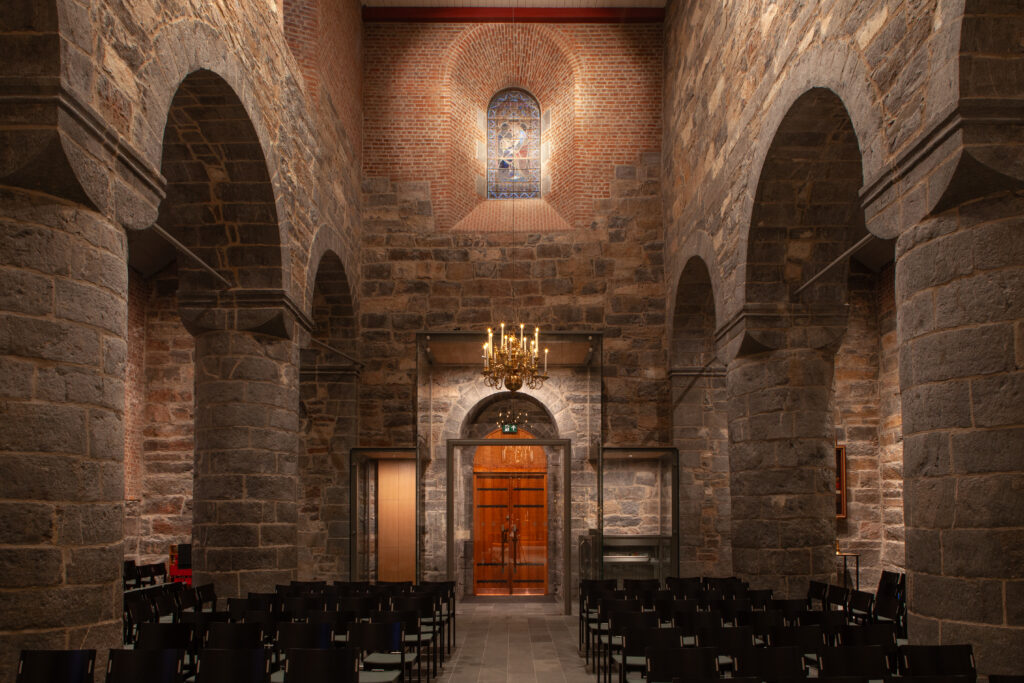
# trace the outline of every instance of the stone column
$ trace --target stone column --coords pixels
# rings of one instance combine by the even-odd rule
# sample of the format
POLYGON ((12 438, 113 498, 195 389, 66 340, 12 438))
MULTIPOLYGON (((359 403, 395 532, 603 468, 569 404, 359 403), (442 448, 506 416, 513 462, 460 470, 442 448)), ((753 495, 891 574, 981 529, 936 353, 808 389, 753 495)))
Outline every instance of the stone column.
POLYGON ((729 455, 731 476, 733 569, 737 576, 749 580, 754 588, 772 588, 783 597, 805 597, 809 579, 826 581, 834 574, 835 544, 834 437, 829 403, 834 361, 831 351, 814 349, 785 349, 738 357, 729 364, 726 377, 729 400, 729 455))
POLYGON ((979 673, 1017 673, 1024 669, 1024 371, 1024 198, 1018 194, 976 201, 930 219, 900 237, 897 247, 896 282, 904 443, 904 489, 910 637, 914 643, 973 643, 979 673))
POLYGON ((243 596, 252 591, 273 591, 276 584, 287 583, 296 577, 296 557, 298 406, 298 348, 293 340, 244 331, 220 330, 203 332, 196 337, 196 455, 194 501, 194 582, 214 581, 219 596, 243 596))
POLYGON ((121 577, 123 554, 123 497, 125 336, 127 301, 126 241, 123 229, 92 211, 37 193, 0 187, 0 503, 0 680, 14 680, 20 648, 95 648, 104 652, 121 641, 121 577))

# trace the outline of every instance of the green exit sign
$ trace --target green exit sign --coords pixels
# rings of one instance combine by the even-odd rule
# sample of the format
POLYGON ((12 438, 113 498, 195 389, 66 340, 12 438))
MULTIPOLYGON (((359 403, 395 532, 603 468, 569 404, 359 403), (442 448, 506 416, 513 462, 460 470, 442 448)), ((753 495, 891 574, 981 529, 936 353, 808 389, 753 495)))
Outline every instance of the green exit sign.
POLYGON ((518 430, 518 426, 515 424, 502 424, 502 434, 516 434, 518 430))

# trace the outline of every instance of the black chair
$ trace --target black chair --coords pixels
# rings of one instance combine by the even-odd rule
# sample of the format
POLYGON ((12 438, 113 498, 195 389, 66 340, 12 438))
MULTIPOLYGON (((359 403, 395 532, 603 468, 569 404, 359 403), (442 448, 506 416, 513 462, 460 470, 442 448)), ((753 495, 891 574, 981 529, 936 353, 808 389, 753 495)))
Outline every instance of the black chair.
MULTIPOLYGON (((435 593, 441 599, 441 619, 444 633, 447 639, 446 649, 449 654, 453 646, 456 621, 455 588, 455 581, 424 581, 419 584, 421 589, 435 593)), ((582 618, 584 614, 581 609, 581 627, 580 636, 582 640, 582 618)))
POLYGON ((329 649, 292 649, 288 651, 284 674, 284 683, 359 683, 359 660, 356 651, 347 647, 329 649))
POLYGON ((195 683, 270 683, 270 663, 269 652, 260 646, 258 649, 214 649, 208 648, 201 650, 199 658, 195 683))
POLYGON ((665 581, 667 587, 677 599, 696 599, 702 589, 702 583, 700 577, 668 577, 665 581))
POLYGON ((184 649, 137 649, 133 650, 111 649, 109 655, 105 679, 106 683, 181 683, 184 679, 184 649))
POLYGON ((204 647, 208 649, 222 650, 226 649, 247 650, 262 648, 264 635, 262 625, 255 623, 212 622, 207 632, 204 647))
POLYGON ((138 637, 134 646, 135 650, 182 650, 187 654, 183 664, 183 671, 187 674, 194 672, 196 658, 198 654, 198 645, 199 641, 196 637, 194 623, 186 622, 178 623, 149 623, 140 625, 138 637))
POLYGON ((599 600, 596 620, 588 623, 588 645, 586 650, 593 655, 594 660, 593 664, 596 671, 599 666, 599 660, 602 653, 598 647, 603 636, 607 636, 609 625, 608 621, 610 613, 617 611, 632 611, 639 612, 643 609, 640 601, 617 597, 604 597, 599 600))
POLYGON ((352 622, 348 628, 348 643, 358 654, 364 670, 369 671, 376 670, 382 673, 378 676, 360 675, 361 680, 373 679, 375 683, 394 682, 403 676, 406 668, 404 641, 404 630, 400 622, 352 622))
POLYGON ((701 629, 698 634, 698 646, 703 647, 710 647, 715 649, 718 657, 718 664, 720 671, 733 670, 736 659, 755 646, 753 631, 749 626, 740 626, 738 627, 724 627, 705 629, 701 629))
POLYGON ((713 648, 687 647, 661 648, 650 647, 645 651, 647 675, 647 683, 668 683, 676 678, 685 681, 701 681, 718 679, 719 675, 716 652, 713 648))
POLYGON ((392 609, 398 612, 413 612, 417 619, 406 618, 406 642, 416 644, 418 657, 422 654, 421 650, 425 648, 432 661, 433 675, 437 674, 439 662, 443 663, 443 651, 440 647, 444 640, 444 621, 441 614, 441 599, 437 594, 413 593, 396 596, 391 599, 392 609), (414 625, 417 630, 411 630, 414 625))
POLYGON ((951 644, 949 645, 902 645, 898 650, 899 672, 905 676, 968 676, 977 676, 972 646, 968 644, 951 644))
MULTIPOLYGON (((611 681, 611 667, 613 656, 617 653, 621 659, 625 635, 631 631, 647 630, 657 628, 659 624, 658 616, 653 612, 617 611, 609 614, 609 628, 607 634, 600 636, 599 641, 605 653, 604 663, 605 679, 611 681)), ((602 679, 602 671, 600 658, 596 670, 598 681, 602 679)))
POLYGON ((752 648, 746 652, 738 655, 734 658, 735 668, 735 674, 740 677, 749 676, 757 676, 770 681, 797 679, 806 678, 807 670, 803 656, 799 648, 791 646, 773 646, 764 648, 752 648))
POLYGON ((673 612, 673 625, 682 630, 684 637, 684 643, 688 645, 692 642, 695 646, 699 632, 703 630, 722 627, 722 621, 720 612, 714 611, 700 611, 696 612, 673 612))
POLYGON ((818 609, 823 610, 827 609, 826 605, 828 589, 828 584, 819 581, 809 580, 806 603, 808 609, 818 609))
MULTIPOLYGON (((895 625, 890 623, 865 623, 865 624, 845 626, 839 633, 838 644, 842 646, 881 646, 889 658, 891 666, 895 665, 896 661, 897 646, 896 629, 895 625)), ((891 669, 891 673, 896 673, 895 669, 891 669)))
POLYGON ((806 610, 806 600, 802 599, 770 599, 766 608, 781 611, 788 625, 798 625, 800 614, 806 610))
POLYGON ((768 604, 772 599, 773 592, 772 589, 755 589, 747 591, 747 597, 751 602, 752 608, 756 610, 764 610, 768 608, 768 604))
POLYGON ((96 650, 22 650, 20 654, 16 679, 16 683, 93 683, 96 650))
POLYGON ((850 592, 849 590, 840 586, 828 584, 825 606, 825 610, 847 611, 850 592))
POLYGON ((867 592, 856 590, 852 590, 849 595, 848 606, 849 618, 853 621, 860 623, 866 623, 870 621, 874 612, 874 595, 867 592))
POLYGON ((205 611, 207 606, 209 606, 209 611, 216 611, 217 598, 214 584, 208 583, 196 587, 195 591, 198 604, 197 611, 205 611))
POLYGON ((646 679, 646 649, 651 648, 659 649, 670 648, 678 648, 683 646, 682 632, 675 628, 651 628, 649 629, 634 629, 623 633, 623 643, 621 653, 613 654, 611 666, 619 668, 619 683, 625 683, 629 671, 641 671, 646 679))
POLYGON ((772 629, 785 627, 785 621, 783 613, 778 610, 754 610, 737 620, 739 626, 750 626, 755 638, 756 645, 766 645, 769 639, 772 629))
POLYGON ((281 662, 286 659, 288 650, 299 649, 327 649, 333 647, 334 632, 331 624, 319 623, 283 622, 277 625, 276 636, 274 640, 275 652, 275 667, 279 667, 281 662))
POLYGON ((882 646, 876 645, 868 646, 851 646, 829 647, 822 649, 819 655, 819 674, 823 676, 864 676, 874 679, 888 677, 893 669, 891 661, 891 656, 882 646))
MULTIPOLYGON (((423 678, 424 645, 428 647, 433 634, 423 634, 420 614, 415 610, 391 610, 389 611, 375 611, 371 613, 371 622, 378 623, 397 623, 401 625, 403 634, 401 650, 406 664, 410 669, 415 662, 418 682, 423 678)), ((431 666, 428 660, 427 665, 427 678, 431 676, 431 666)), ((436 668, 437 660, 435 655, 434 662, 434 675, 436 675, 436 668)))

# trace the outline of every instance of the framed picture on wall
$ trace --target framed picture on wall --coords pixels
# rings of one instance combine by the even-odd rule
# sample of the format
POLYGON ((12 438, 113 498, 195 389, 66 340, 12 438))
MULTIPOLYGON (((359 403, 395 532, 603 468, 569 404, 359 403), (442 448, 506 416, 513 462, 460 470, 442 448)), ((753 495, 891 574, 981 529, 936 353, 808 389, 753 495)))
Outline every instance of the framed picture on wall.
POLYGON ((837 518, 846 518, 847 514, 847 488, 846 447, 842 445, 836 445, 835 449, 836 467, 836 514, 837 518))

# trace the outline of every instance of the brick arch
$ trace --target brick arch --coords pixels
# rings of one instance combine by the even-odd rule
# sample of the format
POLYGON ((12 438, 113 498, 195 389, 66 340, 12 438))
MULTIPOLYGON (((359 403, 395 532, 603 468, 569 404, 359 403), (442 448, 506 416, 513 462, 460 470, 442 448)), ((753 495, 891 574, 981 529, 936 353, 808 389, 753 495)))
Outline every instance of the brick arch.
POLYGON ((545 174, 551 178, 550 190, 542 193, 544 200, 570 225, 575 225, 580 218, 576 166, 576 111, 575 100, 579 68, 578 59, 555 32, 538 24, 506 24, 485 24, 464 33, 447 49, 442 79, 445 104, 444 154, 445 158, 445 189, 436 193, 440 228, 451 228, 483 200, 477 189, 478 178, 484 175, 484 159, 477 154, 477 145, 486 139, 478 123, 478 112, 484 111, 493 95, 509 86, 524 89, 537 98, 545 115, 550 115, 550 124, 545 130, 541 144, 551 144, 551 156, 545 162, 545 174), (510 43, 517 49, 506 49, 510 43))
MULTIPOLYGON (((207 263, 212 265, 237 288, 276 289, 282 286, 281 244, 274 193, 264 156, 256 132, 242 103, 226 81, 212 71, 198 69, 182 81, 169 106, 164 138, 161 170, 167 181, 167 194, 159 209, 158 222, 207 263)), ((219 289, 218 282, 191 260, 179 259, 179 290, 219 289)))
MULTIPOLYGON (((775 132, 758 179, 745 246, 743 301, 772 316, 789 316, 794 305, 807 315, 838 315, 846 299, 846 267, 836 267, 798 295, 801 286, 867 233, 859 198, 863 175, 858 139, 845 105, 835 92, 825 88, 811 88, 796 100, 775 132)), ((781 347, 790 331, 770 324, 763 330, 753 323, 747 327, 757 341, 772 349, 781 347)))
POLYGON ((325 257, 330 254, 339 259, 347 280, 349 296, 355 306, 356 283, 353 278, 358 271, 356 257, 352 249, 344 248, 340 235, 341 231, 322 225, 317 231, 310 247, 309 254, 304 270, 306 277, 304 303, 304 310, 307 314, 311 313, 314 291, 318 274, 325 257))
MULTIPOLYGON (((280 251, 277 263, 289 264, 287 235, 290 231, 289 212, 283 198, 289 195, 282 186, 281 161, 277 153, 277 126, 268 122, 258 104, 255 94, 257 87, 249 72, 235 55, 235 51, 216 30, 204 23, 196 21, 181 21, 169 25, 154 37, 151 58, 140 70, 139 79, 142 89, 140 110, 142 114, 133 130, 133 141, 144 160, 159 168, 163 158, 163 143, 172 101, 188 76, 198 71, 207 71, 220 78, 238 101, 253 132, 253 142, 258 146, 264 163, 275 214, 277 233, 275 243, 280 251)), ((290 295, 292 285, 289 268, 279 268, 278 286, 290 295)))

